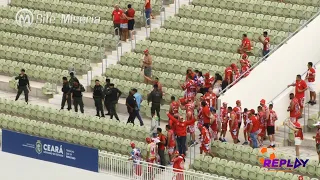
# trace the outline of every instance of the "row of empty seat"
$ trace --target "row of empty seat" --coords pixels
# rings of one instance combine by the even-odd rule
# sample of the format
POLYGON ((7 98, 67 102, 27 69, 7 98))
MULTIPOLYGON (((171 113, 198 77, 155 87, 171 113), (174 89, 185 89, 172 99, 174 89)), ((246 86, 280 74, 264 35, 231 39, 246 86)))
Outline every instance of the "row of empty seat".
POLYGON ((40 65, 46 67, 50 67, 58 69, 68 69, 72 67, 73 68, 78 72, 87 72, 90 68, 90 61, 87 59, 77 58, 73 57, 54 54, 36 51, 20 48, 10 46, 0 45, 0 58, 13 60, 14 61, 32 64, 40 65))

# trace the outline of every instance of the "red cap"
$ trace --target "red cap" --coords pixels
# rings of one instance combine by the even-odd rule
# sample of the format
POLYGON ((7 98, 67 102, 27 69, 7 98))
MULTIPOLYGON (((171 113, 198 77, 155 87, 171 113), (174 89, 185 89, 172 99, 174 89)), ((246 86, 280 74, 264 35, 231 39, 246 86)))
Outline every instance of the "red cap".
POLYGON ((135 148, 135 143, 133 142, 131 142, 130 145, 132 148, 135 148))
POLYGON ((238 100, 237 99, 236 104, 241 103, 241 102, 242 101, 238 100))
POLYGON ((251 109, 250 112, 251 114, 255 114, 255 110, 253 109, 251 109))
POLYGON ((242 59, 247 59, 247 57, 248 57, 246 53, 245 53, 243 54, 242 55, 242 59))
POLYGON ((260 101, 260 105, 261 104, 265 105, 266 102, 265 99, 261 99, 260 101))
POLYGON ((236 67, 236 64, 232 63, 231 66, 232 68, 236 67))
POLYGON ((299 122, 298 121, 294 123, 292 124, 294 124, 296 128, 301 128, 301 126, 299 122))
POLYGON ((147 143, 151 143, 152 142, 150 137, 147 137, 146 140, 147 143))
POLYGON ((143 51, 145 54, 150 52, 147 50, 149 49, 147 49, 143 51))

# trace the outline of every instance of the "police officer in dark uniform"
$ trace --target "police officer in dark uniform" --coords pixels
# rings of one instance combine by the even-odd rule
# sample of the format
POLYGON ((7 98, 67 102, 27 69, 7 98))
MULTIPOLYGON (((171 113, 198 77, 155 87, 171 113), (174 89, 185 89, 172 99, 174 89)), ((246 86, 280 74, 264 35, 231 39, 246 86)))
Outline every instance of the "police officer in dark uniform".
POLYGON ((97 114, 95 115, 100 117, 100 111, 101 113, 101 117, 105 117, 104 114, 104 112, 103 103, 102 103, 104 99, 104 92, 103 88, 100 84, 99 80, 95 80, 95 85, 93 89, 93 97, 95 104, 97 114))
POLYGON ((25 73, 25 69, 21 69, 21 74, 20 72, 19 76, 15 77, 15 80, 19 80, 18 84, 17 88, 18 86, 18 91, 16 96, 15 101, 17 101, 22 93, 23 92, 24 92, 25 100, 25 101, 28 105, 28 94, 30 90, 31 92, 29 80, 27 75, 25 73))
POLYGON ((110 79, 106 79, 106 83, 104 89, 104 96, 105 94, 104 104, 106 108, 106 110, 109 112, 105 115, 110 115, 110 98, 108 94, 107 93, 107 92, 110 88, 110 79))
POLYGON ((75 81, 79 81, 78 82, 80 81, 75 77, 74 72, 70 72, 69 86, 72 87, 75 81))
POLYGON ((82 96, 82 92, 86 91, 85 90, 85 88, 80 84, 78 80, 75 80, 73 83, 73 85, 70 90, 71 97, 73 98, 73 101, 75 112, 78 112, 78 106, 80 106, 80 109, 81 113, 84 113, 84 106, 82 96))
MULTIPOLYGON (((154 84, 154 88, 152 92, 148 95, 148 105, 151 101, 152 104, 151 109, 151 114, 153 118, 156 112, 158 117, 160 120, 160 109, 162 97, 162 92, 158 89, 158 85, 156 84, 154 84)), ((158 121, 159 123, 160 126, 160 121, 158 121)))
POLYGON ((63 93, 61 105, 61 110, 64 109, 65 104, 67 101, 68 109, 67 107, 68 111, 71 109, 71 97, 69 93, 71 88, 70 89, 69 83, 67 77, 63 77, 62 80, 63 78, 63 85, 61 90, 63 93))
POLYGON ((109 90, 107 90, 106 95, 108 95, 110 104, 110 119, 114 119, 113 118, 114 115, 115 117, 119 122, 119 118, 116 111, 116 104, 117 104, 120 97, 122 93, 120 90, 114 87, 114 83, 113 85, 111 82, 109 90))

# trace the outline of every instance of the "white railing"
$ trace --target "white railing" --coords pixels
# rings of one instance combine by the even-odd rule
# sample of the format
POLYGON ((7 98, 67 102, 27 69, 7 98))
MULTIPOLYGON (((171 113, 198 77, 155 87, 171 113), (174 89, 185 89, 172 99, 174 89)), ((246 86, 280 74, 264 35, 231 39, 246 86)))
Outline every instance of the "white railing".
MULTIPOLYGON (((165 167, 160 165, 154 164, 149 163, 142 161, 138 164, 135 164, 132 160, 128 160, 129 156, 125 156, 118 154, 109 153, 105 151, 99 151, 99 173, 105 173, 111 175, 125 178, 130 179, 153 180, 216 180, 220 179, 218 175, 212 174, 213 175, 207 174, 203 174, 194 172, 186 171, 182 171, 178 173, 174 172, 174 169, 170 167, 165 167)), ((2 132, 0 128, 0 151, 2 146, 2 132)))

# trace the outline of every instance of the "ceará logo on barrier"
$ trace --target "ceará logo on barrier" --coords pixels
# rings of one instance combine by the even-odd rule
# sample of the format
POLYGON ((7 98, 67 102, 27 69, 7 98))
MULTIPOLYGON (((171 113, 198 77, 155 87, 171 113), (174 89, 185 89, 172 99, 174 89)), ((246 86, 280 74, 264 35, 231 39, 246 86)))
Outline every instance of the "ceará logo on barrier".
POLYGON ((20 26, 23 27, 28 27, 32 25, 33 23, 40 24, 57 24, 55 23, 64 24, 96 24, 100 23, 100 17, 86 16, 77 16, 70 14, 55 14, 49 13, 37 14, 33 14, 33 12, 27 9, 20 9, 16 14, 15 19, 15 23, 20 26))
MULTIPOLYGON (((275 154, 273 151, 271 154, 270 152, 269 158, 260 158, 259 160, 263 167, 267 168, 270 170, 282 171, 286 171, 298 168, 302 166, 302 167, 306 167, 306 165, 309 160, 310 159, 305 159, 296 158, 295 160, 289 159, 282 159, 276 158, 275 154)), ((262 148, 261 147, 260 152, 263 154, 267 153, 269 150, 273 150, 274 152, 274 149, 262 148)))

